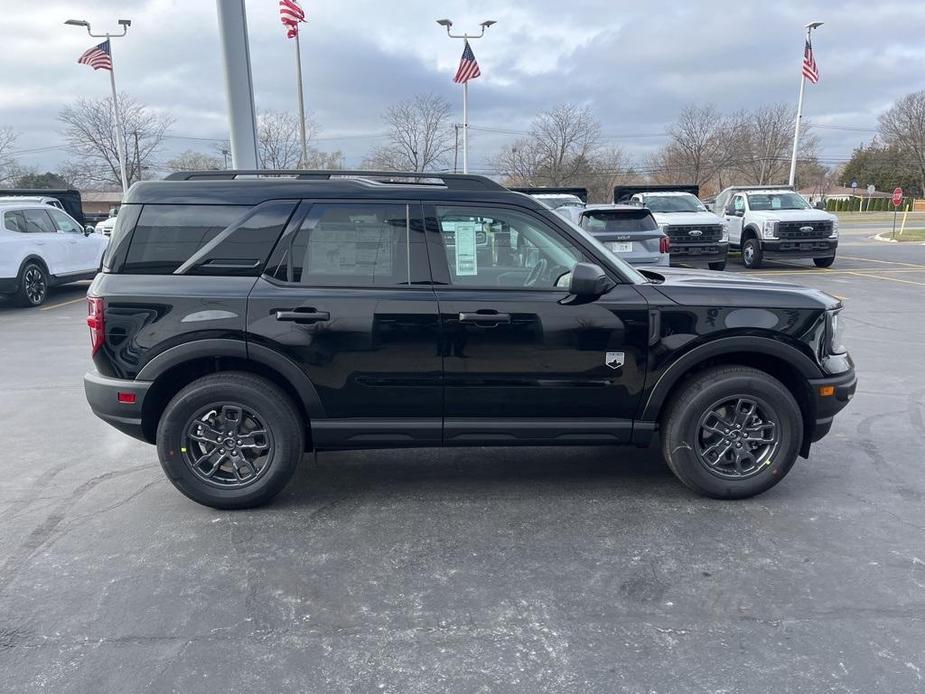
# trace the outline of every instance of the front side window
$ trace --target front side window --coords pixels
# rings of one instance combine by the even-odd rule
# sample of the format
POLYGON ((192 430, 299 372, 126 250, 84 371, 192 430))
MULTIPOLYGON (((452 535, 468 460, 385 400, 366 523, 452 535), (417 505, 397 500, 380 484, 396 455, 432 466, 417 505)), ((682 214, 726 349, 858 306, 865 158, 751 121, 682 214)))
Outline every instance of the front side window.
POLYGON ((733 201, 733 209, 737 212, 744 212, 745 208, 745 201, 742 195, 737 195, 733 201))
POLYGON ((417 205, 393 204, 324 204, 313 205, 298 231, 281 242, 268 266, 267 273, 277 281, 317 287, 391 287, 408 286, 429 281, 429 272, 422 232, 423 226, 417 205))
POLYGON ((442 206, 437 208, 437 220, 449 270, 451 284, 466 287, 491 288, 562 288, 568 285, 569 274, 576 263, 584 260, 584 255, 579 248, 557 231, 531 216, 506 209, 442 206))
POLYGON ((72 219, 66 214, 55 208, 50 208, 48 211, 52 218, 58 231, 69 233, 83 233, 84 231, 77 222, 72 219))

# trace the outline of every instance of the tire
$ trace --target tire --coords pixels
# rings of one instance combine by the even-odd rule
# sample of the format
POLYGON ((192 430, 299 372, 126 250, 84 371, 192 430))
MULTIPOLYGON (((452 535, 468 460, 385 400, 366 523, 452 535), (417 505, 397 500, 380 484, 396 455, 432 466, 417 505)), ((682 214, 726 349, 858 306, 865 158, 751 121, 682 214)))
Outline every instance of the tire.
MULTIPOLYGON (((689 379, 674 395, 662 418, 661 441, 665 459, 675 476, 689 488, 704 496, 720 499, 739 499, 751 497, 766 491, 775 485, 790 471, 798 456, 803 437, 803 422, 800 408, 790 391, 779 381, 763 372, 749 367, 730 366, 710 368, 689 379), (763 427, 750 418, 745 418, 747 431, 760 430, 759 437, 777 436, 773 444, 741 442, 742 455, 752 455, 753 462, 742 460, 740 469, 733 461, 739 457, 734 443, 729 446, 728 441, 739 442, 734 428, 730 437, 708 433, 704 426, 725 429, 711 413, 718 409, 718 403, 756 403, 755 415, 764 422, 763 427), (720 448, 709 451, 718 440, 720 448), (775 422, 772 430, 766 422, 775 422)), ((726 421, 734 421, 729 408, 726 421)))
POLYGON ((16 301, 20 306, 29 307, 36 307, 45 303, 48 293, 48 273, 42 265, 35 261, 28 261, 23 266, 18 277, 18 287, 15 296, 16 301))
POLYGON ((827 268, 831 266, 834 262, 835 256, 830 257, 822 258, 814 258, 813 261, 816 267, 821 268, 827 268))
POLYGON ((224 372, 203 377, 187 385, 169 402, 158 423, 156 439, 160 462, 169 479, 179 491, 197 503, 219 509, 239 509, 255 507, 267 503, 281 491, 291 478, 303 456, 305 427, 297 409, 285 392, 270 381, 246 372, 224 372), (206 476, 213 466, 218 468, 211 477, 206 476), (232 445, 226 447, 220 434, 232 445), (197 439, 190 438, 190 433, 196 433, 197 439), (208 420, 204 413, 215 415, 208 420), (228 434, 232 430, 240 432, 235 435, 228 434), (236 421, 233 415, 236 408, 238 412, 236 421), (264 431, 263 436, 251 432, 264 431))
POLYGON ((709 269, 713 271, 724 271, 726 267, 726 262, 725 260, 721 262, 712 262, 708 263, 709 269))
POLYGON ((742 257, 743 265, 749 269, 756 269, 762 266, 763 255, 760 243, 757 238, 750 238, 742 244, 742 257))

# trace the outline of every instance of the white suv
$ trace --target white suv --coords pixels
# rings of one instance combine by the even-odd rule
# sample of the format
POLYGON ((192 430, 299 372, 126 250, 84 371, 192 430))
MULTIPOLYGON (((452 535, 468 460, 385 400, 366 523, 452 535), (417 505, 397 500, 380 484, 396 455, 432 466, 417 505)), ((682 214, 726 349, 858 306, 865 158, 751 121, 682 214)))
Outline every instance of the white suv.
POLYGON ((94 277, 99 270, 108 239, 83 227, 65 212, 47 204, 17 201, 0 203, 0 295, 13 295, 20 304, 26 306, 38 306, 46 300, 48 287, 94 277))

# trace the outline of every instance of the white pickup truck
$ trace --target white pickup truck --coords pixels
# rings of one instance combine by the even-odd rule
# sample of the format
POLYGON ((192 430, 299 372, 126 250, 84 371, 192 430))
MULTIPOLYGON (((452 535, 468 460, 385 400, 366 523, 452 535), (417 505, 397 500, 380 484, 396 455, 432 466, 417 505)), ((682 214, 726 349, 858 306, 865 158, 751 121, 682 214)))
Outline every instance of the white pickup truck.
POLYGON ((101 267, 102 257, 108 245, 109 238, 93 233, 91 228, 85 228, 61 209, 47 204, 19 200, 0 204, 0 295, 12 295, 21 306, 38 306, 46 300, 49 287, 94 277, 101 267))
POLYGON ((838 243, 838 219, 835 215, 814 208, 801 196, 788 187, 736 187, 728 188, 718 195, 714 204, 715 212, 725 214, 731 247, 741 249, 743 264, 748 268, 759 268, 765 259, 788 259, 811 258, 816 266, 823 268, 831 266, 835 259, 838 243))

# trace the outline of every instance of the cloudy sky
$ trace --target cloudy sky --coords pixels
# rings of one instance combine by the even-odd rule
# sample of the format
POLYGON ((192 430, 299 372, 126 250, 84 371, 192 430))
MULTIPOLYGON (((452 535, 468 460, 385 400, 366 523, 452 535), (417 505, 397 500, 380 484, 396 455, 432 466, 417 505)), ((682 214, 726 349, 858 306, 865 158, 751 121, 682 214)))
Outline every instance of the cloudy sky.
MULTIPOLYGON (((620 145, 637 161, 664 141, 664 130, 686 103, 712 103, 724 112, 779 101, 796 103, 804 26, 810 20, 826 21, 813 40, 822 81, 807 88, 805 113, 818 127, 824 162, 845 160, 854 146, 871 138, 879 114, 904 94, 925 88, 925 1, 715 1, 533 0, 519 3, 406 0, 302 0, 310 19, 302 32, 306 103, 322 128, 314 144, 321 149, 343 150, 347 165, 357 165, 368 150, 383 141, 382 108, 421 91, 441 94, 461 109, 461 87, 451 84, 462 42, 449 40, 434 19, 449 16, 460 30, 475 30, 485 18, 499 21, 482 40, 472 43, 484 75, 470 86, 471 169, 487 170, 486 158, 525 129, 537 112, 564 102, 589 104, 599 118, 607 144, 620 145)), ((61 24, 67 17, 91 20, 95 31, 115 28, 118 17, 133 19, 128 37, 112 42, 119 88, 176 117, 162 160, 185 149, 210 150, 227 134, 226 105, 214 0, 46 0, 40 3, 0 0, 5 37, 0 46, 0 126, 12 126, 20 133, 15 156, 23 166, 52 170, 67 157, 56 116, 61 108, 80 96, 106 96, 109 88, 107 74, 76 64, 77 56, 93 43, 82 29, 61 24)), ((276 0, 246 0, 257 108, 295 111, 294 49, 279 23, 276 0)))

